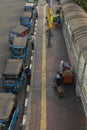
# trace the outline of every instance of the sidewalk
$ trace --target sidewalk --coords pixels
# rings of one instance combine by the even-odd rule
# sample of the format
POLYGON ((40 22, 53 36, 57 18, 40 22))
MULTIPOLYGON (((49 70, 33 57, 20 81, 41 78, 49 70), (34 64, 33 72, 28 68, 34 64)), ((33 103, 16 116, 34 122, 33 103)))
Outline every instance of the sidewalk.
MULTIPOLYGON (((43 123, 46 125, 46 128, 41 129, 41 124, 40 124, 42 119, 41 115, 41 111, 42 107, 41 108, 42 98, 42 66, 43 58, 42 60, 43 42, 44 42, 45 45, 45 41, 43 41, 43 30, 44 10, 45 1, 40 0, 39 3, 39 16, 36 34, 36 47, 34 53, 34 59, 32 71, 32 81, 29 98, 29 105, 27 109, 27 119, 25 130, 86 130, 85 125, 85 117, 82 105, 81 100, 76 98, 74 87, 73 85, 68 85, 64 86, 64 97, 63 99, 59 99, 57 93, 54 91, 53 86, 54 86, 53 81, 54 78, 58 69, 58 66, 61 60, 67 61, 69 60, 68 57, 62 31, 63 30, 56 25, 54 29, 52 31, 53 36, 51 38, 51 43, 52 47, 48 48, 46 44, 46 102, 43 103, 46 103, 46 122, 43 123)), ((54 1, 53 6, 55 12, 55 7, 56 3, 54 1)), ((47 37, 46 39, 46 43, 47 43, 47 37)))

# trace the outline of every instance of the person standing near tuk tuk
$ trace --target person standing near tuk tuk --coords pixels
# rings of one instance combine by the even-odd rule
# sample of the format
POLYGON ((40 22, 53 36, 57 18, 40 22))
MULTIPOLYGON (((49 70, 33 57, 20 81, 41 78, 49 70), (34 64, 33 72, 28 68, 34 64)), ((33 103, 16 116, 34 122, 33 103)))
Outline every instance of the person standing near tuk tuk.
POLYGON ((54 80, 55 85, 54 88, 58 93, 58 97, 61 98, 65 97, 64 96, 64 92, 63 94, 64 91, 63 86, 63 80, 64 78, 62 73, 58 72, 57 73, 57 74, 54 80))
POLYGON ((39 16, 39 8, 40 7, 36 6, 36 16, 37 20, 39 16))
POLYGON ((57 72, 57 74, 54 80, 55 84, 55 87, 60 87, 58 86, 62 85, 63 81, 63 74, 61 72, 57 72))
POLYGON ((27 84, 30 85, 31 77, 31 71, 28 65, 25 65, 24 72, 26 76, 27 80, 27 84))
POLYGON ((31 37, 30 41, 32 46, 32 50, 34 50, 34 47, 35 37, 33 33, 31 33, 31 37))

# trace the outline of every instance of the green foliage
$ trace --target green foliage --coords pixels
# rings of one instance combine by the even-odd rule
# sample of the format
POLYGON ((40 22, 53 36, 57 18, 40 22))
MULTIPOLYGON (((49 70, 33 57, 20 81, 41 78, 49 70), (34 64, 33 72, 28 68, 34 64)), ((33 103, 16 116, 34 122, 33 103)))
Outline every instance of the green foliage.
POLYGON ((79 5, 87 12, 87 0, 73 0, 79 5))

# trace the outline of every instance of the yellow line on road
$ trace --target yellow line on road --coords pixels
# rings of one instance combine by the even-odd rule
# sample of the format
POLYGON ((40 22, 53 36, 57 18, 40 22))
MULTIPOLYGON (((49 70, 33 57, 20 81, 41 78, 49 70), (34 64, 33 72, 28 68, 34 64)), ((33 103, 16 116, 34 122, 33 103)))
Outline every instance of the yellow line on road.
POLYGON ((45 25, 44 26, 45 21, 46 11, 46 4, 44 7, 43 23, 43 40, 42 53, 42 88, 41 101, 41 121, 40 130, 46 130, 46 28, 44 27, 45 25))

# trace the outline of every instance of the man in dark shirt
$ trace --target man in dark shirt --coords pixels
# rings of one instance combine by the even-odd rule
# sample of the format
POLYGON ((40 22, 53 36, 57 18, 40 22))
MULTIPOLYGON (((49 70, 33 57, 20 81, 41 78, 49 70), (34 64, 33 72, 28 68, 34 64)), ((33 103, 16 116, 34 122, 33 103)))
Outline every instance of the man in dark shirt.
POLYGON ((31 85, 30 84, 31 76, 31 71, 28 65, 25 65, 24 71, 26 75, 27 80, 27 84, 31 85))
POLYGON ((55 78, 56 87, 60 86, 63 82, 63 77, 62 73, 58 72, 57 73, 57 74, 55 78))

